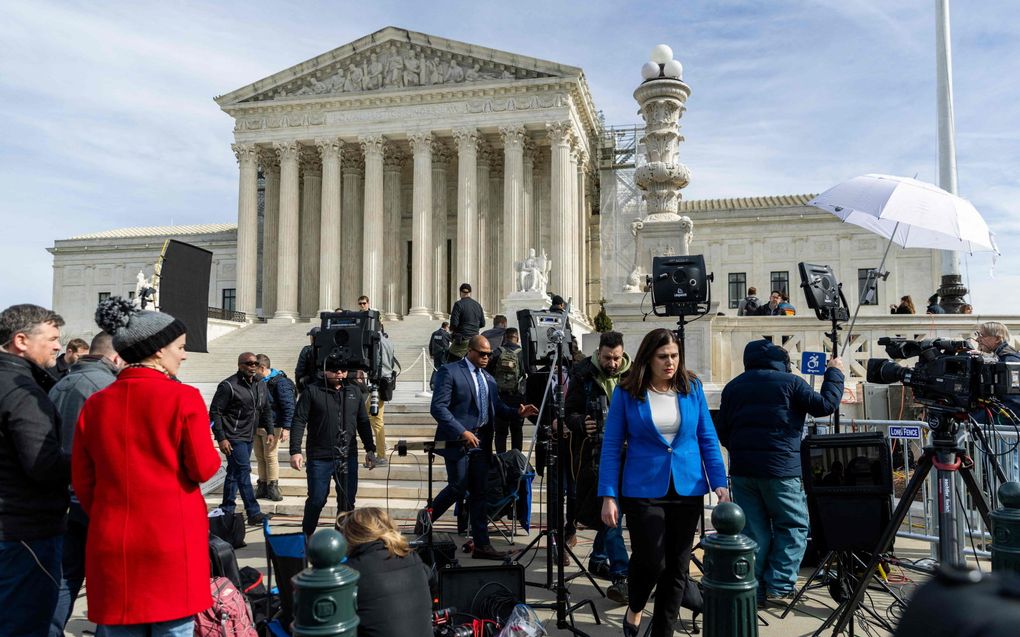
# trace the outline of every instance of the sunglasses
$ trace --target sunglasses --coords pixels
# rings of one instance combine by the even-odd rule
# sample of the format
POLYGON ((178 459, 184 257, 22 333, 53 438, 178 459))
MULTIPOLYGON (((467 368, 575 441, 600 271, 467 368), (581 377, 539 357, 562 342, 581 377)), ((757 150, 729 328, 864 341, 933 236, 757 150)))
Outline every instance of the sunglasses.
POLYGON ((492 351, 490 350, 485 351, 472 348, 472 350, 478 354, 483 357, 489 357, 492 355, 492 351))
POLYGON ((248 360, 246 361, 242 361, 239 363, 240 365, 251 366, 257 366, 259 361, 255 360, 248 360))

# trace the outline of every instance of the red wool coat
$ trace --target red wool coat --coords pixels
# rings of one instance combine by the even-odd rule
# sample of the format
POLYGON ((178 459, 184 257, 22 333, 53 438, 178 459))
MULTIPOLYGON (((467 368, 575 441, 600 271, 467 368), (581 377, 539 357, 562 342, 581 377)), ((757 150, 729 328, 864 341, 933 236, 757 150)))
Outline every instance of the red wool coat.
POLYGON ((77 423, 72 452, 72 484, 90 520, 86 552, 86 581, 89 619, 97 624, 118 625, 169 621, 193 615, 211 606, 207 511, 198 484, 212 477, 222 462, 211 439, 209 415, 197 389, 171 380, 158 371, 144 368, 124 369, 113 384, 87 399, 77 423))

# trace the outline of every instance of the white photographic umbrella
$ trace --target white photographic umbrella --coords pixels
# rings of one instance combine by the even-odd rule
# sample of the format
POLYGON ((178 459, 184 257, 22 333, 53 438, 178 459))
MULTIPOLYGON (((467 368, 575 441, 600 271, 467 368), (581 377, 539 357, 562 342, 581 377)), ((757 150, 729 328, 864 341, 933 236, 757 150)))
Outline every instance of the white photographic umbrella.
POLYGON ((1001 254, 985 221, 971 203, 934 185, 911 178, 877 174, 867 174, 843 182, 815 197, 807 204, 834 214, 845 222, 857 225, 889 240, 878 268, 872 272, 853 317, 843 349, 849 344, 850 336, 862 303, 871 293, 871 281, 880 277, 885 278, 884 266, 890 246, 894 243, 905 248, 925 248, 969 252, 990 251, 1001 254))
POLYGON ((830 212, 844 221, 867 229, 905 248, 926 248, 968 252, 991 251, 1000 254, 985 221, 971 203, 934 185, 910 178, 868 173, 841 183, 812 199, 808 204, 830 212))

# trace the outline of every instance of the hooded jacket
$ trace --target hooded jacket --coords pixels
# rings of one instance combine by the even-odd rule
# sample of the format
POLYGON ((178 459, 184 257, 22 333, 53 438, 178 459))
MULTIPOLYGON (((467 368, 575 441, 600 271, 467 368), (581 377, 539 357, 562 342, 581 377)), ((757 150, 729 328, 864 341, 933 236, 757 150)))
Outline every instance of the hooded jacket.
POLYGON ((826 370, 820 392, 814 392, 805 380, 791 373, 788 353, 782 348, 762 338, 748 343, 743 356, 746 371, 729 382, 723 390, 716 424, 720 442, 729 451, 731 476, 762 478, 785 478, 801 476, 800 446, 806 413, 818 417, 830 415, 837 409, 843 392, 844 374, 834 367, 826 370))
POLYGON ((290 430, 296 404, 294 384, 283 371, 272 368, 269 375, 261 380, 266 383, 270 395, 275 427, 290 430))
POLYGON ((619 369, 614 375, 607 375, 597 363, 598 355, 597 351, 573 367, 570 378, 564 404, 568 428, 575 434, 584 435, 584 421, 586 413, 588 399, 602 395, 606 396, 607 404, 612 395, 615 388, 629 370, 631 362, 629 357, 625 352, 619 369))

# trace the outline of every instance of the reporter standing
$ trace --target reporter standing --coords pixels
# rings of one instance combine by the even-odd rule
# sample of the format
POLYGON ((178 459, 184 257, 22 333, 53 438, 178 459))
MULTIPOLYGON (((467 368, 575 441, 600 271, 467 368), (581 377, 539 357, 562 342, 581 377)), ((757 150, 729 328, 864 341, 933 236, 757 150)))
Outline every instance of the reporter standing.
POLYGON ((637 636, 641 614, 654 587, 657 593, 651 628, 652 637, 672 635, 684 592, 694 534, 703 510, 703 496, 712 488, 721 501, 729 501, 724 462, 701 382, 694 373, 686 369, 673 331, 662 328, 649 332, 642 341, 628 376, 615 389, 605 425, 598 493, 603 497, 602 520, 612 529, 620 523, 620 508, 626 515, 632 550, 628 583, 630 599, 623 626, 625 636, 637 636), (621 466, 624 442, 627 446, 626 459, 621 466))

